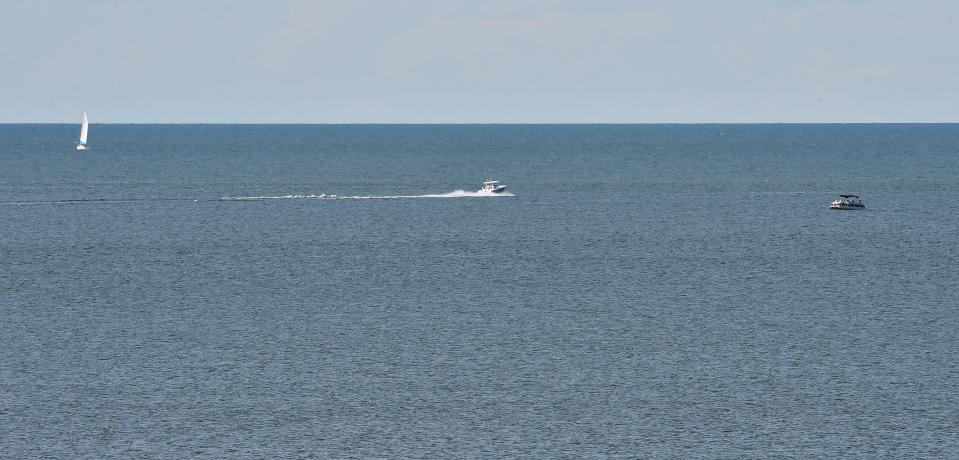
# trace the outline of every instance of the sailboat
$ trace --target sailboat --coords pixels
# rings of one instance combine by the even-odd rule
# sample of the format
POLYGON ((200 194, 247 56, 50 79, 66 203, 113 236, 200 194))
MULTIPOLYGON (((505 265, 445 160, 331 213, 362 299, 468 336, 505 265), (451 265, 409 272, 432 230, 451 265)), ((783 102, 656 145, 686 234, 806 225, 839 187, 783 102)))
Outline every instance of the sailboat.
POLYGON ((87 150, 88 120, 86 112, 83 113, 81 131, 79 141, 76 147, 77 150, 87 150))

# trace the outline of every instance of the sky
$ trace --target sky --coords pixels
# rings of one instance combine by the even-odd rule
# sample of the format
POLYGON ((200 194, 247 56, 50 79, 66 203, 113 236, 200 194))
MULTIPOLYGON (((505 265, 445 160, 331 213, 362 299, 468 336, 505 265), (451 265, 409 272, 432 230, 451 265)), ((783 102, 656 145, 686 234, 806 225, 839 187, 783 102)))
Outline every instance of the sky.
POLYGON ((0 123, 77 122, 85 110, 93 123, 770 123, 813 122, 959 122, 959 1, 811 0, 721 1, 515 0, 141 0, 0 0, 0 123))

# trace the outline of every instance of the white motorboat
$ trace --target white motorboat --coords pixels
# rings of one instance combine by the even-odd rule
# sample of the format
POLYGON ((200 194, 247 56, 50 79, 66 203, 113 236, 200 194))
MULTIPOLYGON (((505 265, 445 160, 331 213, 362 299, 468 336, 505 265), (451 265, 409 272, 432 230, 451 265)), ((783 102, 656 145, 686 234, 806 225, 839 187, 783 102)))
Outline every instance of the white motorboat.
POLYGON ((851 210, 866 209, 857 195, 840 195, 839 199, 835 200, 830 203, 830 209, 851 210))
POLYGON ((480 191, 480 192, 495 193, 501 193, 505 191, 507 185, 500 184, 500 182, 491 179, 487 176, 480 191))
POLYGON ((88 118, 86 113, 84 111, 82 119, 81 131, 79 141, 76 146, 76 150, 87 150, 88 122, 88 118))

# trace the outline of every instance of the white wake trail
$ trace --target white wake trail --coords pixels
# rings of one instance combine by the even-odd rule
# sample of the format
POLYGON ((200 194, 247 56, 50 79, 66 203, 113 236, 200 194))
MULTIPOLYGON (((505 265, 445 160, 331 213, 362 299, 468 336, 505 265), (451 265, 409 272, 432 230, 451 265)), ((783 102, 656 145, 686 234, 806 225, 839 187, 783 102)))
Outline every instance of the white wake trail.
POLYGON ((244 196, 222 197, 221 201, 255 201, 278 200, 373 200, 406 199, 447 198, 459 198, 504 197, 513 197, 514 195, 509 192, 495 193, 482 191, 470 192, 462 190, 455 190, 455 191, 443 194, 403 195, 356 195, 352 196, 320 194, 298 195, 254 196, 244 196))

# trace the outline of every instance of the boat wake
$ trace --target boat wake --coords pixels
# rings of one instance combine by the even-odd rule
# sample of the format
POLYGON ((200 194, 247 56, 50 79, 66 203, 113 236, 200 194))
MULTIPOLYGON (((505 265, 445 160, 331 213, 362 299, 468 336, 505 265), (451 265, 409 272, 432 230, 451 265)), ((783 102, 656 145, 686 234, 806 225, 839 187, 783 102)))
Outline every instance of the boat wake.
POLYGON ((375 195, 363 196, 329 195, 325 194, 315 195, 298 195, 256 196, 228 196, 217 199, 205 198, 194 199, 187 198, 96 198, 61 199, 39 200, 22 200, 0 201, 0 205, 12 205, 16 206, 33 205, 100 204, 114 204, 156 202, 184 202, 237 201, 297 200, 379 200, 402 199, 452 198, 473 197, 510 197, 514 196, 511 192, 496 193, 480 191, 472 192, 457 190, 443 194, 405 195, 375 195))
POLYGON ((376 200, 409 199, 447 198, 488 197, 513 197, 514 195, 509 192, 495 193, 482 191, 470 192, 462 190, 458 190, 443 194, 405 195, 355 195, 351 196, 343 195, 329 195, 325 194, 315 195, 292 195, 264 196, 248 196, 222 197, 220 201, 255 201, 278 200, 376 200))
MULTIPOLYGON (((70 205, 74 204, 78 205, 85 204, 121 204, 151 202, 197 202, 202 200, 189 198, 79 198, 77 199, 61 199, 39 200, 26 200, 0 201, 0 205, 26 206, 27 205, 70 205)), ((209 201, 206 198, 201 201, 209 201)))

